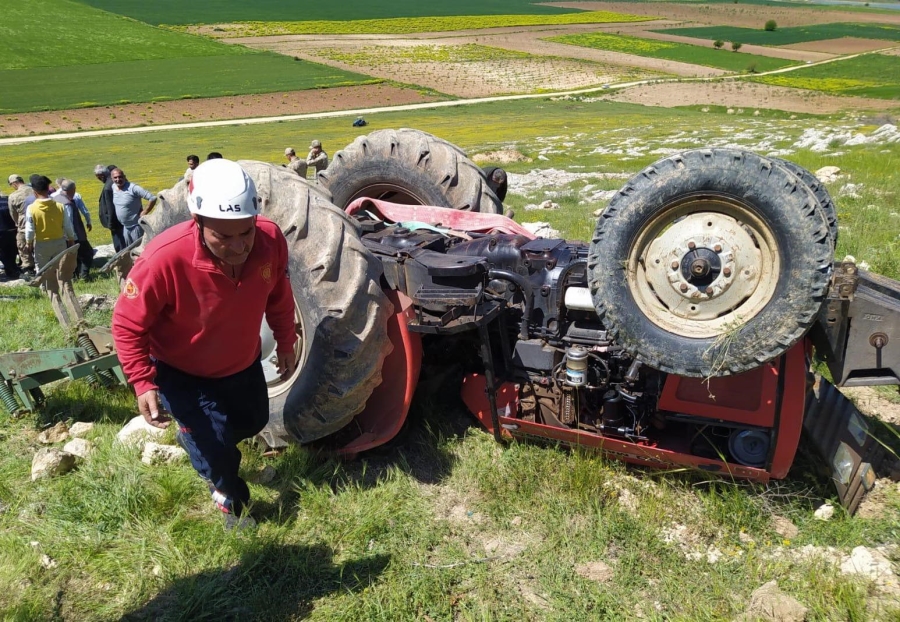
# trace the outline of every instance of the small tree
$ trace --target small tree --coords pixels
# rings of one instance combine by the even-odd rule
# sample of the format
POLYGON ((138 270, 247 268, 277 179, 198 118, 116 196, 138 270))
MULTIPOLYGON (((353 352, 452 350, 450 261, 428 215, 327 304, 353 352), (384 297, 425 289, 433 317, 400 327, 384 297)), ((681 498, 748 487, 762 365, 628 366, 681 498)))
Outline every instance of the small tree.
POLYGON ((742 44, 738 42, 733 42, 732 41, 731 46, 733 52, 737 52, 742 46, 742 44))
POLYGON ((774 32, 777 28, 777 24, 775 20, 767 20, 764 26, 764 30, 768 32, 774 32))
POLYGON ((753 62, 748 65, 747 70, 748 73, 754 74, 758 72, 758 64, 755 62, 753 62))
POLYGON ((722 40, 715 40, 713 44, 714 48, 718 50, 723 48, 725 42, 722 40))

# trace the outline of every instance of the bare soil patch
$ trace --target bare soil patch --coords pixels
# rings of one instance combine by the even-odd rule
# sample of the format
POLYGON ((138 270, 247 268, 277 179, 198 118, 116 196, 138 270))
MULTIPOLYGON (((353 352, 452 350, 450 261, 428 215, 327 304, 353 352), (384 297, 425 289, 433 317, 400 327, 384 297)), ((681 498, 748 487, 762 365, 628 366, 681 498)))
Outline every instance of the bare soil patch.
POLYGON ((774 109, 802 113, 830 114, 846 110, 888 110, 896 107, 896 102, 869 98, 832 96, 817 92, 755 83, 727 81, 723 82, 671 83, 639 86, 618 91, 610 95, 610 100, 651 106, 668 107, 695 105, 708 105, 727 106, 749 112, 756 108, 774 109))
POLYGON ((0 116, 0 137, 152 125, 310 113, 375 106, 408 104, 435 101, 438 97, 422 94, 415 90, 388 85, 364 85, 313 90, 184 100, 30 113, 22 113, 0 116))
POLYGON ((888 41, 847 37, 834 39, 800 43, 782 46, 782 49, 802 50, 814 52, 827 52, 831 55, 838 55, 859 53, 897 46, 896 42, 888 41))
POLYGON ((723 25, 752 28, 761 28, 768 19, 775 19, 779 27, 787 27, 826 23, 843 22, 900 24, 900 13, 896 14, 869 13, 811 9, 803 7, 782 7, 755 5, 742 3, 728 4, 701 4, 693 5, 662 2, 560 2, 547 5, 584 10, 600 10, 656 17, 673 21, 692 22, 709 25, 723 25))
POLYGON ((892 402, 878 394, 872 387, 856 387, 854 388, 844 388, 840 390, 844 393, 852 398, 857 407, 864 413, 896 426, 900 426, 900 404, 892 402))

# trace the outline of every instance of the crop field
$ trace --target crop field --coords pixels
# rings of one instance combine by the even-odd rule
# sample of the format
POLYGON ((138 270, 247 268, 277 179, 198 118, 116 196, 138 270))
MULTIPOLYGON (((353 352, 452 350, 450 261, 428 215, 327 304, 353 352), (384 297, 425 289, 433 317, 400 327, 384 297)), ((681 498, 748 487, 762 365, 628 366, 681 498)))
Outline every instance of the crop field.
POLYGON ((34 0, 28 3, 14 3, 8 8, 0 32, 6 44, 0 48, 0 81, 16 88, 5 88, 0 96, 0 114, 29 111, 105 105, 127 101, 133 102, 307 89, 374 82, 372 78, 281 56, 223 44, 200 37, 159 29, 89 7, 70 0, 34 0), (52 15, 67 26, 51 37, 46 36, 46 24, 33 18, 35 14, 52 15))
MULTIPOLYGON (((300 34, 402 34, 425 32, 437 32, 523 26, 617 23, 624 23, 646 21, 653 18, 603 11, 592 11, 554 15, 486 15, 430 16, 410 18, 377 19, 344 21, 256 21, 233 24, 223 24, 212 30, 203 29, 204 34, 215 37, 246 37, 300 34)), ((178 30, 193 31, 192 27, 184 26, 178 30)))
POLYGON ((895 56, 870 54, 838 63, 831 63, 800 70, 786 74, 760 77, 753 80, 769 84, 812 90, 834 94, 861 96, 900 101, 900 60, 895 56))
POLYGON ((354 69, 365 70, 373 76, 425 86, 450 95, 465 97, 489 96, 501 94, 546 92, 588 87, 611 82, 652 78, 664 74, 630 67, 558 57, 545 56, 475 44, 462 45, 362 46, 353 48, 318 46, 306 48, 306 53, 315 60, 324 59, 354 69))
POLYGON ((553 37, 548 40, 567 44, 606 50, 707 66, 738 72, 747 70, 752 66, 756 72, 767 71, 795 64, 793 61, 743 53, 735 54, 726 48, 721 50, 693 45, 602 33, 598 32, 553 37))
POLYGON ((679 28, 653 31, 662 33, 713 40, 735 41, 745 44, 772 46, 780 46, 800 43, 849 37, 890 41, 900 41, 900 28, 888 25, 843 23, 821 24, 805 26, 779 28, 774 31, 764 31, 762 22, 759 29, 718 26, 679 28))
POLYGON ((223 57, 209 56, 121 62, 71 67, 42 67, 33 69, 0 71, 0 80, 7 84, 17 84, 17 88, 4 93, 0 114, 33 110, 47 110, 109 105, 117 103, 146 102, 240 94, 291 91, 380 82, 370 77, 272 53, 258 52, 231 56, 224 62, 223 57), (111 76, 139 76, 140 79, 112 79, 111 76))
POLYGON ((366 2, 362 0, 348 0, 338 3, 285 3, 279 0, 258 0, 252 3, 241 0, 210 0, 196 5, 175 0, 155 0, 151 3, 140 0, 82 0, 87 4, 114 13, 119 13, 150 24, 199 24, 242 21, 286 21, 307 20, 312 21, 329 20, 342 21, 405 17, 462 16, 516 14, 546 15, 574 13, 579 10, 542 5, 529 0, 460 0, 453 2, 423 2, 416 0, 392 0, 388 2, 366 2))
MULTIPOLYGON (((839 572, 840 560, 858 545, 881 549, 895 564, 900 558, 900 491, 882 479, 877 499, 854 518, 839 510, 831 521, 815 520, 812 511, 834 492, 801 455, 788 479, 765 487, 697 475, 630 468, 591 454, 523 443, 500 447, 465 414, 452 384, 427 386, 417 396, 407 434, 393 447, 343 464, 309 449, 292 447, 275 458, 264 458, 257 447, 242 446, 260 528, 254 533, 224 533, 206 490, 187 463, 151 467, 140 463, 138 452, 115 443, 115 433, 134 413, 134 398, 126 391, 103 392, 77 381, 52 387, 43 413, 14 420, 0 418, 0 613, 9 620, 150 620, 255 618, 329 620, 731 620, 745 611, 751 592, 769 580, 807 607, 809 621, 896 619, 899 601, 879 582, 839 572), (94 453, 71 474, 33 483, 28 474, 40 426, 56 420, 94 421, 94 453), (272 482, 258 483, 263 466, 276 470, 272 482)), ((876 140, 877 122, 780 115, 760 119, 689 110, 665 110, 576 98, 551 98, 534 102, 500 102, 476 107, 378 115, 370 128, 416 126, 459 144, 471 154, 506 151, 531 160, 506 165, 513 186, 507 202, 522 220, 547 220, 571 239, 590 239, 596 210, 625 179, 664 154, 703 145, 736 146, 789 158, 813 170, 830 163, 842 167, 842 178, 829 187, 837 202, 842 231, 837 255, 850 252, 882 274, 899 278, 900 144, 876 140), (551 212, 525 210, 547 197, 562 206, 551 212), (856 132, 868 142, 842 144, 856 132)), ((344 118, 292 123, 176 131, 0 147, 0 158, 10 170, 72 176, 92 207, 99 189, 90 172, 96 161, 115 160, 136 181, 154 191, 172 184, 183 171, 183 154, 218 149, 230 157, 280 161, 284 141, 320 137, 331 154, 356 136, 344 118)), ((31 288, 0 289, 0 350, 59 347, 68 343, 43 298, 31 288)), ((76 284, 78 293, 116 294, 111 279, 76 284)), ((109 310, 88 313, 90 323, 107 324, 109 310)))

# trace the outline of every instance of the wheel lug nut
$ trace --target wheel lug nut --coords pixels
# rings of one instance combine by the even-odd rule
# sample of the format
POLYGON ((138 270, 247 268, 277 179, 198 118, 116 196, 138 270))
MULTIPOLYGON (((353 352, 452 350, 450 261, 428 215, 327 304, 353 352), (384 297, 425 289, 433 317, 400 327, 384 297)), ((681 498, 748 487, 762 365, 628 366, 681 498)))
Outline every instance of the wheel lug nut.
POLYGON ((686 293, 687 292, 689 288, 687 284, 683 283, 680 286, 680 290, 682 293, 686 293))
POLYGON ((714 292, 714 289, 711 287, 707 287, 705 291, 706 294, 711 296, 714 292))
POLYGON ((720 244, 716 244, 713 249, 716 253, 720 253, 722 251, 722 247, 720 244))
POLYGON ((696 243, 693 241, 689 241, 687 245, 690 250, 694 250, 696 247, 696 243))
POLYGON ((730 268, 726 267, 725 267, 722 272, 725 277, 730 277, 732 273, 732 271, 730 268))
POLYGON ((677 270, 679 266, 679 262, 677 261, 672 261, 671 264, 671 269, 673 270, 677 270))

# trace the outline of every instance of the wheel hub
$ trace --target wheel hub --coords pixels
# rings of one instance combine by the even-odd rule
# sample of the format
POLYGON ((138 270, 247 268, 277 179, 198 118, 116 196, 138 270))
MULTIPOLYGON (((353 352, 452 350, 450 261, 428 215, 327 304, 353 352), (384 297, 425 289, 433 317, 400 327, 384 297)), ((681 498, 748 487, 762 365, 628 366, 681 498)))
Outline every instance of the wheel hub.
POLYGON ((760 311, 774 292, 774 283, 770 277, 777 272, 777 257, 773 257, 770 233, 741 208, 727 203, 699 202, 680 212, 676 209, 670 220, 650 223, 632 253, 632 269, 628 272, 635 286, 637 302, 656 324, 672 332, 693 337, 716 336, 731 322, 748 319, 760 311))

